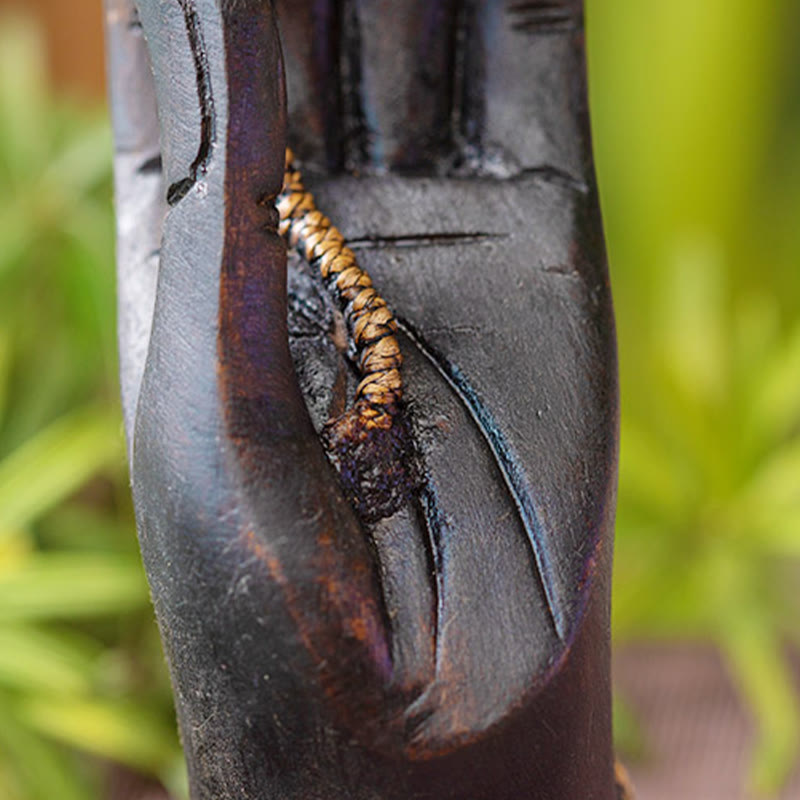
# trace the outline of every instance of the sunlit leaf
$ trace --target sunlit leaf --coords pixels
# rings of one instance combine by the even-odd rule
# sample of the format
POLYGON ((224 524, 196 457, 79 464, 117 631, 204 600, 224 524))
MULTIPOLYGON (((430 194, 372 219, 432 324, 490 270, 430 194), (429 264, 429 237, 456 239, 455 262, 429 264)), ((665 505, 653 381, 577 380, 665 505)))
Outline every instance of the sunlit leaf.
POLYGON ((620 477, 621 491, 628 501, 634 504, 642 503, 664 514, 681 502, 685 493, 680 466, 663 445, 661 439, 651 430, 638 425, 628 417, 622 421, 620 436, 622 473, 620 477))
POLYGON ((800 513, 800 436, 797 436, 769 455, 755 472, 747 486, 742 488, 745 499, 765 510, 770 509, 783 515, 793 511, 793 515, 800 513))
POLYGON ((11 336, 9 331, 0 326, 0 425, 2 425, 8 390, 8 385, 11 357, 11 336))
POLYGON ((19 796, 22 800, 96 800, 96 794, 69 757, 61 750, 32 731, 30 726, 18 718, 16 710, 6 698, 0 696, 0 705, 3 711, 0 727, 0 769, 5 769, 15 775, 22 790, 19 796))
POLYGON ((782 654, 780 643, 773 632, 769 619, 757 614, 742 614, 733 626, 729 625, 723 632, 723 643, 737 684, 757 716, 759 736, 753 756, 752 787, 759 794, 772 794, 779 789, 800 754, 800 707, 790 671, 782 654))
POLYGON ((11 175, 22 178, 40 161, 45 150, 48 133, 46 99, 46 63, 42 33, 29 18, 5 12, 0 27, 0 160, 11 175))
POLYGON ((726 333, 724 319, 725 279, 720 242, 711 235, 688 237, 675 243, 668 270, 664 276, 657 309, 658 318, 654 321, 661 327, 666 368, 671 371, 675 379, 683 384, 684 389, 706 403, 718 401, 727 384, 726 371, 728 356, 725 340, 726 333))
POLYGON ((134 521, 127 517, 120 518, 110 515, 106 509, 93 507, 84 503, 68 503, 60 506, 54 511, 48 514, 46 518, 37 528, 38 537, 44 546, 68 549, 93 550, 99 552, 126 552, 134 555, 139 552, 134 521))
POLYGON ((109 169, 108 159, 112 151, 110 125, 105 119, 90 126, 86 125, 48 165, 41 177, 42 184, 46 186, 63 187, 64 199, 74 198, 89 190, 107 177, 109 169))
POLYGON ((188 774, 185 759, 182 753, 178 753, 167 766, 159 772, 159 777, 169 792, 170 796, 176 800, 190 800, 189 791, 188 774))
POLYGON ((109 416, 83 411, 58 421, 27 442, 0 462, 0 537, 29 524, 77 489, 90 477, 104 466, 121 463, 123 446, 119 420, 109 416))
POLYGON ((0 685, 17 690, 38 691, 66 696, 88 694, 92 686, 93 670, 98 654, 98 646, 84 639, 55 633, 31 626, 0 625, 0 685))
POLYGON ((39 732, 84 751, 152 772, 170 766, 178 751, 176 731, 161 717, 135 703, 109 700, 70 700, 41 698, 21 704, 21 716, 39 732))
POLYGON ((0 622, 54 618, 58 619, 114 615, 146 607, 149 601, 145 580, 137 558, 125 555, 90 553, 41 553, 33 555, 21 564, 0 572, 0 622))
POLYGON ((615 749, 622 757, 635 759, 642 756, 646 747, 642 730, 636 715, 623 697, 616 692, 613 697, 613 730, 615 749))
POLYGON ((755 401, 756 405, 755 411, 762 426, 764 434, 770 442, 800 424, 800 323, 794 329, 784 345, 772 353, 762 372, 762 388, 755 401))

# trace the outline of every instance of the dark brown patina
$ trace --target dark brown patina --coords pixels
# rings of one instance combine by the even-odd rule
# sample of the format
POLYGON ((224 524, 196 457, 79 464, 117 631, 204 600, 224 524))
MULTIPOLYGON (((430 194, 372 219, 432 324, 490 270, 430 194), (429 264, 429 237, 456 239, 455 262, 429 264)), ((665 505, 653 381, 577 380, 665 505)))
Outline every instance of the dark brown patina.
MULTIPOLYGON (((106 0, 117 156, 122 384, 140 542, 170 667, 194 800, 320 797, 353 800, 613 800, 616 793, 610 731, 609 598, 616 449, 616 371, 611 304, 588 135, 580 4, 383 0, 139 0, 106 0), (304 166, 303 190, 312 193, 359 261, 332 301, 318 275, 282 242, 272 201, 281 193, 287 140, 304 166), (379 288, 398 330, 375 303, 363 319, 352 304, 367 287, 365 275, 379 288), (367 437, 358 398, 394 412, 367 437), (402 351, 402 399, 394 374, 402 351)), ((319 257, 321 215, 302 237, 311 262, 319 257)))

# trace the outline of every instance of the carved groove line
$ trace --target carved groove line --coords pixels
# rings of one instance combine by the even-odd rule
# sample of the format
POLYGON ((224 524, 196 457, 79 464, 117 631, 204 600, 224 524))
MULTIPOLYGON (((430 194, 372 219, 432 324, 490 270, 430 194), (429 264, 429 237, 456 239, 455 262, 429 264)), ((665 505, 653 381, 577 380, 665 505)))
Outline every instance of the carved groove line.
POLYGON ((197 182, 199 176, 206 171, 211 154, 212 146, 216 138, 216 119, 210 77, 210 70, 199 17, 193 0, 178 0, 184 15, 187 34, 195 66, 198 98, 201 117, 201 137, 197 153, 190 166, 189 175, 173 183, 169 188, 167 194, 167 203, 172 206, 182 200, 197 182))
POLYGON ((582 23, 579 11, 561 1, 535 0, 529 2, 520 2, 509 5, 507 11, 515 20, 512 24, 512 29, 524 33, 548 35, 568 32, 580 29, 582 23))
POLYGON ((424 529, 427 535, 427 549, 433 565, 433 578, 432 585, 435 601, 434 628, 433 632, 434 646, 434 669, 438 672, 442 659, 441 653, 443 644, 442 632, 444 628, 444 599, 445 595, 444 578, 444 536, 443 531, 446 523, 437 500, 435 490, 429 485, 422 488, 419 498, 419 504, 424 522, 424 529))
POLYGON ((507 238, 511 234, 479 232, 450 233, 452 232, 396 235, 392 236, 387 235, 367 236, 356 239, 351 239, 348 244, 353 249, 373 249, 391 247, 435 247, 453 245, 473 244, 488 240, 507 238))
POLYGON ((536 566, 545 595, 552 625, 557 635, 563 641, 567 638, 566 621, 558 600, 558 593, 554 583, 552 569, 544 545, 544 538, 540 530, 535 510, 525 487, 523 478, 511 450, 494 419, 458 367, 436 352, 408 322, 398 318, 398 328, 406 334, 452 389, 470 415, 493 454, 508 491, 512 498, 532 549, 536 566))

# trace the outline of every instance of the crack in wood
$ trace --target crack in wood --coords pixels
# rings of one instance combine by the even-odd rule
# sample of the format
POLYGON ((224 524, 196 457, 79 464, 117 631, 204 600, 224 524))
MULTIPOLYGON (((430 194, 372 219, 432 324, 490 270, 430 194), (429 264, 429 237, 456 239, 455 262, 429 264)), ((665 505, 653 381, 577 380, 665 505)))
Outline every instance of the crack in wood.
POLYGON ((524 33, 538 35, 550 35, 576 31, 581 29, 583 25, 581 10, 568 0, 533 0, 529 2, 512 3, 507 9, 507 13, 514 19, 511 24, 512 30, 524 33))
POLYGON ((206 171, 210 158, 213 144, 216 138, 216 118, 210 78, 210 70, 199 16, 193 0, 178 0, 184 15, 187 34, 195 65, 197 89, 201 120, 201 135, 197 153, 190 166, 188 175, 172 184, 167 191, 167 202, 172 207, 184 198, 197 182, 198 176, 206 171))
POLYGON ((578 192, 581 194, 586 194, 590 191, 587 183, 564 170, 550 165, 541 165, 543 166, 524 167, 512 178, 529 177, 534 177, 553 184, 562 186, 578 192))
POLYGON ((580 273, 574 266, 566 264, 555 264, 551 265, 547 265, 542 268, 542 271, 548 274, 552 274, 564 277, 579 280, 583 279, 580 273))
POLYGON ((432 569, 430 586, 433 594, 435 612, 433 621, 434 659, 434 674, 442 660, 441 652, 444 611, 444 556, 443 533, 445 521, 434 490, 430 485, 424 485, 418 493, 418 508, 426 535, 425 543, 426 553, 431 563, 432 569))
POLYGON ((391 248, 448 246, 479 243, 484 241, 508 238, 511 234, 501 233, 479 232, 438 232, 436 233, 388 235, 369 235, 348 240, 349 246, 354 249, 372 249, 391 248))
POLYGON ((455 394, 476 425, 477 429, 491 451, 527 536, 534 560, 534 569, 544 593, 549 618, 555 634, 562 642, 566 641, 567 629, 567 619, 559 599, 548 552, 533 503, 525 486, 523 477, 516 459, 491 412, 484 404, 460 369, 426 342, 422 335, 406 320, 396 317, 399 329, 404 333, 442 377, 455 394))

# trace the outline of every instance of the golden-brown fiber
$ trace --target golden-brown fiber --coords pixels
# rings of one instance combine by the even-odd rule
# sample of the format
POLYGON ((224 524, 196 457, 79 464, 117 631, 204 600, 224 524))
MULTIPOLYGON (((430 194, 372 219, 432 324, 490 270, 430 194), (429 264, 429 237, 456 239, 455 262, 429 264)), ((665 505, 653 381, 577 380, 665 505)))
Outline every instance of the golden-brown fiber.
POLYGON ((390 429, 402 395, 402 381, 400 371, 402 357, 396 336, 397 324, 386 303, 374 288, 369 275, 359 267, 355 254, 347 245, 342 234, 316 206, 313 195, 305 189, 300 171, 295 167, 292 152, 287 147, 284 186, 276 204, 280 216, 279 231, 290 247, 294 248, 313 266, 319 269, 321 276, 338 300, 355 347, 355 361, 362 378, 357 388, 355 408, 360 422, 366 429, 390 429))
POLYGON ((615 780, 617 791, 618 800, 635 800, 634 795, 634 791, 632 783, 628 773, 624 766, 617 760, 614 765, 615 769, 615 780))

